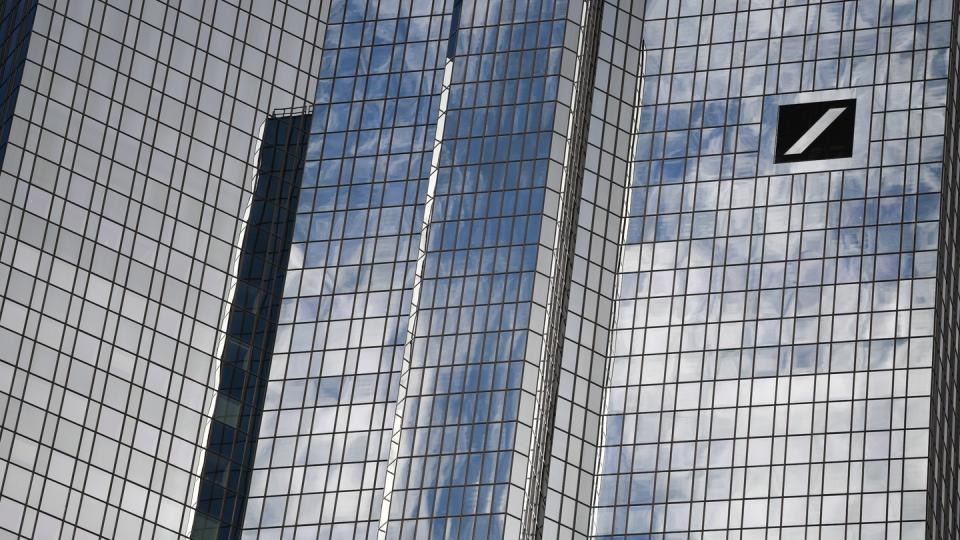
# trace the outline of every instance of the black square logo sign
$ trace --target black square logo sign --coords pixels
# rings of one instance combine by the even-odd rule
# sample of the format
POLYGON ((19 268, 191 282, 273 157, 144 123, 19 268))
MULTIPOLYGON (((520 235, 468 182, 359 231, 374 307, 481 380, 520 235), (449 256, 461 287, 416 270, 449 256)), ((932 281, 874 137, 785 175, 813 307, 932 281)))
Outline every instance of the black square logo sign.
POLYGON ((852 157, 853 152, 856 105, 856 99, 841 100, 785 105, 780 105, 778 113, 776 144, 774 163, 782 163, 843 158, 852 157))

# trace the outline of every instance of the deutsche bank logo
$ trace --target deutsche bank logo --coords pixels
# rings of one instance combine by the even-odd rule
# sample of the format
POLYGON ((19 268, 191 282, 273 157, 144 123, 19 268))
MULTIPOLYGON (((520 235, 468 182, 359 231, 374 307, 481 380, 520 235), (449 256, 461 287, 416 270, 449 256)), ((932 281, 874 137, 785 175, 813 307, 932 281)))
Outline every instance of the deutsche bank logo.
POLYGON ((780 105, 777 120, 777 131, 774 163, 782 163, 843 158, 848 158, 853 155, 856 114, 856 98, 831 101, 780 105))

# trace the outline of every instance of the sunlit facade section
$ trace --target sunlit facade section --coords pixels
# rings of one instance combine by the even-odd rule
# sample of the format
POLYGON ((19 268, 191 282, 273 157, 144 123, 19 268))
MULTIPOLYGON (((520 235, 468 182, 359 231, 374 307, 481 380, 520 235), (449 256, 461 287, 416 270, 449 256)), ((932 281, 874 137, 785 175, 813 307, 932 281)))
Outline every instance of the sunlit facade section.
MULTIPOLYGON (((875 1, 776 4, 647 2, 643 16, 643 87, 616 306, 616 332, 609 360, 603 410, 603 440, 592 533, 601 538, 849 538, 922 539, 927 534, 928 470, 937 261, 952 4, 945 0, 894 3, 875 1), (777 115, 784 105, 834 100, 855 104, 854 153, 843 159, 776 162, 777 115)), ((793 150, 799 153, 820 136, 816 131, 793 150)))
POLYGON ((274 109, 304 106, 314 95, 321 23, 318 0, 237 2, 230 0, 191 1, 13 0, 0 2, 0 442, 0 536, 7 538, 188 538, 194 530, 203 464, 220 384, 219 367, 249 207, 254 197, 260 130, 274 109))

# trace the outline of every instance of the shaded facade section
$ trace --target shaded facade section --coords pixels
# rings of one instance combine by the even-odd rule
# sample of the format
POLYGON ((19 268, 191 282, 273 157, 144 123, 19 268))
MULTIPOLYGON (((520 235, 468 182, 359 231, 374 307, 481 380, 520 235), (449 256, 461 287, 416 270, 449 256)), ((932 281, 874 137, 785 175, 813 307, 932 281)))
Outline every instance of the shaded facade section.
POLYGON ((960 154, 957 149, 960 120, 957 108, 960 89, 958 83, 960 45, 957 29, 957 13, 954 12, 950 45, 951 49, 946 98, 945 154, 940 213, 941 228, 937 276, 938 288, 936 298, 934 334, 934 357, 932 373, 928 488, 927 507, 927 526, 930 539, 943 539, 956 538, 960 531, 958 523, 958 472, 960 464, 957 448, 958 431, 957 400, 958 375, 956 366, 960 349, 960 324, 957 310, 960 297, 960 248, 957 241, 960 213, 960 171, 960 154))
POLYGON ((239 262, 236 285, 221 359, 219 391, 210 428, 192 536, 196 539, 238 539, 245 505, 275 338, 302 177, 310 114, 273 115, 265 122, 258 175, 239 262))
POLYGON ((3 162, 22 74, 37 5, 37 1, 11 0, 3 0, 0 4, 0 51, 0 163, 3 162))

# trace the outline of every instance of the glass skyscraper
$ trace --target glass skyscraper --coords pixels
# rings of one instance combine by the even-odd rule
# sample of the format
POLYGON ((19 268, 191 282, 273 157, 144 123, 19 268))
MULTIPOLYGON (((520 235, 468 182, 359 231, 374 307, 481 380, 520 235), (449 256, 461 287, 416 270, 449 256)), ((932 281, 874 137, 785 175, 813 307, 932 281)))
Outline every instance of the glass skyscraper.
POLYGON ((0 225, 0 536, 15 538, 136 538, 255 539, 586 538, 662 540, 905 540, 960 537, 958 250, 958 9, 952 0, 360 0, 199 2, 24 0, 0 3, 0 225))
POLYGON ((247 306, 233 292, 246 277, 236 265, 249 226, 262 129, 274 109, 305 106, 315 93, 322 27, 318 1, 221 2, 113 0, 1 0, 0 5, 0 133, 5 144, 0 187, 0 538, 183 538, 191 535, 207 452, 211 421, 220 399, 221 363, 230 310, 247 306))

